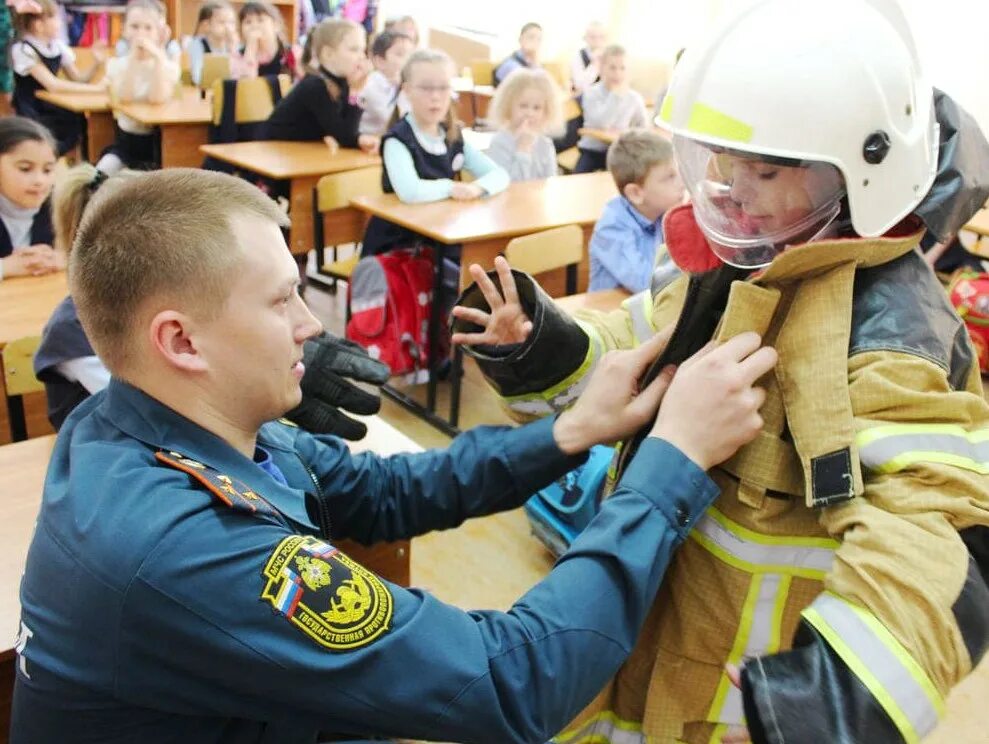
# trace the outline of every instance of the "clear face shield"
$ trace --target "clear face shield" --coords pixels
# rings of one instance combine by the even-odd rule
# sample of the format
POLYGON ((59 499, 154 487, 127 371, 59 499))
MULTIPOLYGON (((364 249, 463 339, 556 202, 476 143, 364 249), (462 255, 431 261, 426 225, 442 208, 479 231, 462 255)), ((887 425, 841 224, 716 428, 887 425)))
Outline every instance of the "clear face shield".
POLYGON ((838 216, 845 191, 844 179, 837 168, 827 163, 799 161, 740 152, 702 143, 677 135, 673 141, 682 178, 690 193, 697 222, 711 243, 713 252, 726 263, 741 268, 764 268, 788 246, 808 242, 822 236, 838 216))

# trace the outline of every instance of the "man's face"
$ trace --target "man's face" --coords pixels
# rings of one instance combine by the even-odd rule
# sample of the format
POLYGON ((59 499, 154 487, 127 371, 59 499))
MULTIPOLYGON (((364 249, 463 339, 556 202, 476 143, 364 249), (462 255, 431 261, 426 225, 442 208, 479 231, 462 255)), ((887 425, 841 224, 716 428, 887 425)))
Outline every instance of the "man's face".
POLYGON ((301 402, 300 381, 305 370, 301 362, 304 341, 322 331, 321 323, 310 312, 298 293, 299 280, 297 266, 287 248, 280 229, 275 223, 257 216, 240 213, 232 217, 234 247, 242 256, 230 280, 229 295, 222 310, 215 319, 197 326, 195 342, 207 365, 207 394, 216 397, 216 408, 230 412, 248 425, 255 426, 283 415, 301 402))

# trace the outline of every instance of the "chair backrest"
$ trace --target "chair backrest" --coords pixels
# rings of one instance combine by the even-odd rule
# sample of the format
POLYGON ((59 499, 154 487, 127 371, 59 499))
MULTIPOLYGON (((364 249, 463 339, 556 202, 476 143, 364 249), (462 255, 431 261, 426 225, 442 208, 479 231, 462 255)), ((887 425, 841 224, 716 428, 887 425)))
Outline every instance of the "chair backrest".
POLYGON ((215 81, 219 80, 223 80, 231 77, 231 64, 229 55, 208 53, 203 55, 203 63, 201 72, 200 87, 205 90, 211 89, 215 81))
MULTIPOLYGON (((560 268, 575 268, 583 258, 584 248, 583 230, 577 225, 567 225, 562 227, 515 238, 508 243, 505 252, 509 264, 514 268, 533 275, 560 268)), ((576 292, 576 288, 568 286, 568 293, 576 292)))
POLYGON ((576 99, 571 97, 565 100, 562 107, 563 117, 564 123, 577 118, 582 115, 582 110, 580 104, 576 99))
POLYGON ((33 358, 41 341, 39 336, 32 336, 18 339, 7 343, 2 352, 4 380, 7 396, 22 395, 37 392, 44 391, 44 384, 35 377, 33 370, 33 358))
MULTIPOLYGON (((236 97, 235 124, 257 123, 267 120, 274 108, 271 88, 264 77, 238 80, 236 84, 236 97)), ((212 110, 213 124, 219 126, 224 106, 223 79, 213 81, 212 87, 212 110)), ((289 77, 283 74, 278 76, 279 85, 283 95, 288 92, 290 85, 289 77)))
POLYGON ((571 89, 570 72, 568 63, 557 60, 554 60, 541 63, 546 72, 563 91, 569 92, 571 89))
POLYGON ((472 79, 475 86, 482 85, 494 85, 494 76, 495 64, 489 60, 472 60, 470 64, 472 79))
MULTIPOLYGON (((323 217, 326 213, 350 208, 350 202, 354 197, 363 195, 372 196, 382 194, 382 166, 372 167, 326 175, 319 180, 314 190, 315 201, 314 206, 317 213, 316 223, 322 226, 323 217)), ((334 223, 331 239, 334 245, 362 242, 366 223, 361 214, 355 219, 339 220, 334 223)), ((322 234, 317 231, 317 241, 322 241, 322 234)))

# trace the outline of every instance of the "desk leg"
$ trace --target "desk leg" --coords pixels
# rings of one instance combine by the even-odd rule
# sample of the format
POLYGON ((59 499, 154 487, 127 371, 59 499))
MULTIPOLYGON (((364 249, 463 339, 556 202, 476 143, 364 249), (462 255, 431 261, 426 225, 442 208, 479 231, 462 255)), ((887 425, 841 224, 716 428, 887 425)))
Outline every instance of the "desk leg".
POLYGON ((291 179, 289 216, 291 220, 289 240, 290 251, 295 255, 304 255, 314 248, 313 241, 313 214, 312 191, 318 180, 319 176, 305 176, 291 179))
POLYGON ((87 143, 87 156, 90 162, 95 163, 97 162, 103 150, 114 142, 115 136, 113 117, 110 112, 91 112, 86 115, 87 143))
POLYGON ((204 157, 199 149, 201 145, 207 144, 207 124, 197 124, 165 125, 161 127, 161 168, 179 167, 200 168, 204 157))

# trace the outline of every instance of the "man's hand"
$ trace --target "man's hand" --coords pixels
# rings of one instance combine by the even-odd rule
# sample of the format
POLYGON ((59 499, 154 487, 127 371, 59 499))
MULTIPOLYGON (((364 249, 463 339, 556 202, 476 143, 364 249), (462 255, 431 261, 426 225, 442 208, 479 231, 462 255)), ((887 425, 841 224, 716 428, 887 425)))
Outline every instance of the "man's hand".
POLYGON ((379 386, 387 382, 391 372, 388 366, 370 357, 362 347, 348 340, 325 333, 305 342, 303 360, 306 369, 301 385, 303 402, 285 416, 307 431, 317 434, 330 434, 356 441, 365 436, 367 430, 364 424, 345 415, 341 410, 360 415, 372 415, 380 409, 380 397, 358 387, 351 380, 379 386))
POLYGON ((609 444, 627 438, 651 421, 674 375, 674 367, 668 367, 643 390, 639 391, 639 381, 648 367, 665 347, 672 332, 672 324, 635 349, 626 351, 610 351, 604 355, 593 372, 587 386, 574 405, 557 418, 553 431, 557 445, 566 455, 584 451, 596 444, 609 444))
POLYGON ((650 435, 664 439, 675 446, 700 467, 705 470, 729 458, 743 445, 755 438, 762 429, 763 421, 758 411, 765 399, 765 390, 755 386, 755 382, 775 366, 778 354, 770 347, 762 347, 758 333, 743 333, 720 345, 712 341, 680 366, 668 390, 650 435))
POLYGON ((507 260, 500 256, 495 258, 494 263, 501 287, 500 293, 483 269, 477 264, 472 264, 469 270, 488 304, 490 312, 458 305, 453 308, 452 313, 455 318, 476 324, 484 329, 481 333, 456 333, 451 336, 453 344, 474 345, 480 344, 497 345, 520 343, 526 339, 532 328, 532 323, 525 313, 519 300, 516 285, 507 260))

